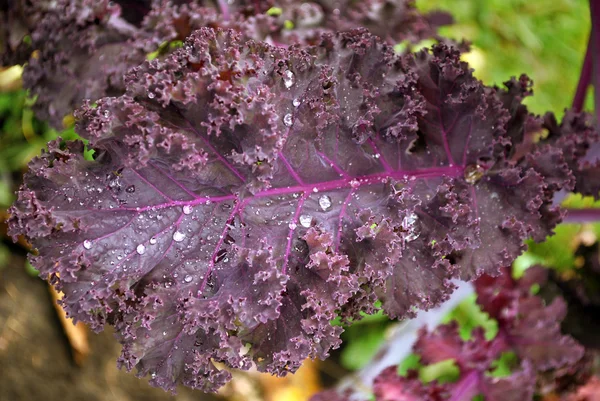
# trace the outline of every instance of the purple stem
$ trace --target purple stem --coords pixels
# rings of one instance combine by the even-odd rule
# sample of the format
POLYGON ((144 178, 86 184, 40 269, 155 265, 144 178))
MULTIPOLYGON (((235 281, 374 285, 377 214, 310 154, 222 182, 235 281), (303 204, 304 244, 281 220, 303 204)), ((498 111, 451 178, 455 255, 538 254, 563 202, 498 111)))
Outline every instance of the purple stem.
POLYGON ((479 373, 475 371, 471 371, 456 384, 452 394, 448 401, 457 401, 470 400, 477 395, 478 391, 478 387, 480 380, 479 373))
POLYGON ((592 75, 592 69, 593 65, 592 60, 592 36, 590 35, 585 56, 583 63, 579 80, 575 95, 573 101, 572 108, 577 112, 582 112, 588 88, 591 83, 592 75))
MULTIPOLYGON (((388 178, 398 179, 409 177, 417 179, 423 179, 443 177, 455 178, 464 175, 464 169, 459 166, 443 166, 434 168, 411 170, 400 170, 391 172, 377 173, 369 175, 359 176, 353 178, 349 176, 336 180, 313 183, 307 183, 284 187, 269 188, 258 192, 251 197, 245 199, 247 200, 300 193, 323 192, 342 189, 359 188, 365 186, 380 184, 386 182, 388 178)), ((130 211, 139 213, 151 210, 155 211, 174 207, 187 205, 192 206, 207 204, 214 202, 235 201, 239 195, 233 194, 217 196, 208 196, 196 197, 195 199, 182 201, 176 200, 140 207, 120 207, 118 211, 130 211)), ((108 212, 113 212, 117 209, 94 209, 93 213, 108 212)))
POLYGON ((587 208, 585 209, 565 209, 566 213, 562 223, 587 223, 600 222, 600 209, 596 208, 587 208))
POLYGON ((228 0, 218 0, 218 5, 222 15, 224 21, 229 21, 230 17, 230 13, 229 8, 227 1, 228 0))
POLYGON ((590 0, 590 7, 592 26, 590 38, 593 70, 592 82, 594 86, 594 95, 595 105, 596 123, 600 122, 600 58, 600 0, 590 0))

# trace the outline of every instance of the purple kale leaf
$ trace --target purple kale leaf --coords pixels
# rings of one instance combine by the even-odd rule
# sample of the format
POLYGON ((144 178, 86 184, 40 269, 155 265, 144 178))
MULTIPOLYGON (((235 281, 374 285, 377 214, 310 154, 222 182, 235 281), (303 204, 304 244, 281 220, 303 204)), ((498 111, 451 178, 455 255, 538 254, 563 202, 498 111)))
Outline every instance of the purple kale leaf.
POLYGON ((32 164, 10 214, 10 234, 26 236, 37 252, 30 261, 66 294, 63 304, 70 315, 99 329, 106 323, 114 325, 124 346, 120 364, 152 378, 151 383, 171 390, 179 383, 213 392, 229 378, 229 373, 215 364, 247 370, 253 362, 260 370, 281 374, 295 370, 306 357, 327 358, 329 350, 339 346, 341 328, 329 323, 337 315, 347 322, 373 311, 378 298, 389 316, 403 318, 441 303, 453 289, 450 278, 473 279, 483 273, 495 274, 523 251, 525 238, 544 239, 562 216, 551 203, 555 191, 572 189, 574 178, 561 149, 541 140, 528 155, 517 154, 523 123, 520 92, 486 87, 476 80, 457 50, 443 44, 414 55, 396 55, 388 45, 363 30, 324 36, 317 47, 284 49, 253 41, 246 42, 234 31, 204 29, 194 32, 179 50, 136 68, 126 79, 126 94, 87 105, 77 113, 79 134, 96 150, 93 162, 83 158, 83 143, 55 141, 32 164))
POLYGON ((539 267, 528 269, 524 277, 519 280, 513 279, 510 274, 506 273, 498 279, 487 276, 480 277, 475 283, 478 296, 478 302, 484 311, 498 321, 500 329, 497 337, 513 349, 521 358, 529 360, 537 370, 555 369, 567 365, 573 364, 580 360, 583 355, 583 348, 576 343, 572 338, 561 334, 560 323, 566 315, 566 305, 563 299, 558 297, 546 306, 542 298, 530 295, 530 289, 533 284, 543 285, 547 279, 547 271, 539 267))
POLYGON ((542 128, 547 130, 549 135, 548 141, 553 142, 553 145, 560 147, 565 155, 570 167, 573 171, 576 181, 575 191, 582 194, 594 196, 596 198, 600 198, 600 143, 598 134, 593 128, 591 116, 584 114, 578 114, 568 110, 560 125, 552 114, 548 114, 544 117, 542 128))
POLYGON ((139 28, 122 17, 119 5, 112 1, 68 0, 30 2, 15 0, 13 7, 6 12, 5 20, 10 40, 4 55, 5 63, 26 63, 23 74, 23 85, 37 98, 33 108, 38 117, 56 127, 61 127, 63 118, 81 105, 83 99, 95 99, 124 91, 123 77, 128 69, 145 61, 146 53, 130 40, 138 35, 139 28), (30 40, 23 40, 26 34, 30 40))
POLYGON ((413 0, 373 0, 359 1, 337 0, 317 0, 302 2, 291 0, 285 0, 271 3, 279 8, 278 14, 258 14, 248 19, 253 38, 267 40, 275 44, 319 44, 321 34, 346 31, 358 28, 365 28, 391 45, 404 41, 415 43, 421 40, 434 38, 442 41, 436 32, 438 27, 452 23, 452 18, 448 13, 440 12, 424 15, 417 10, 413 0))
POLYGON ((46 1, 11 0, 8 5, 0 7, 0 53, 4 65, 25 64, 22 83, 36 98, 34 110, 39 118, 58 128, 63 126, 63 118, 79 107, 84 99, 94 101, 106 96, 119 96, 125 92, 124 75, 132 68, 141 64, 149 54, 162 57, 197 29, 204 27, 234 29, 246 39, 266 40, 281 46, 292 44, 304 45, 318 43, 322 33, 330 33, 364 26, 393 43, 403 40, 415 41, 436 36, 437 21, 448 22, 443 18, 429 18, 420 14, 410 0, 372 0, 365 2, 318 1, 313 3, 286 1, 280 5, 284 11, 280 16, 267 14, 270 7, 278 5, 273 1, 237 1, 231 4, 225 1, 180 0, 176 1, 158 0, 68 0, 46 1), (290 30, 289 23, 295 24, 290 30))
MULTIPOLYGON (((564 316, 558 309, 560 298, 547 305, 537 296, 531 293, 532 284, 544 285, 547 272, 540 268, 530 268, 520 280, 512 279, 510 269, 504 269, 503 274, 497 277, 483 276, 476 281, 477 303, 498 322, 498 333, 493 339, 486 339, 483 328, 475 328, 468 340, 461 339, 456 321, 443 325, 430 332, 426 328, 422 328, 413 349, 424 366, 444 361, 453 360, 460 373, 457 380, 443 383, 437 380, 426 384, 421 381, 417 370, 411 370, 404 376, 398 375, 397 366, 391 366, 378 375, 373 384, 373 391, 376 401, 471 401, 478 395, 490 401, 532 400, 534 393, 542 393, 547 389, 541 388, 536 384, 585 370, 587 362, 583 356, 583 348, 570 337, 562 334, 559 325, 564 316), (495 363, 502 354, 510 351, 515 353, 516 359, 509 374, 501 377, 493 373, 495 363)), ((331 390, 321 395, 317 395, 313 400, 330 399, 351 400, 351 390, 339 395, 331 390)), ((590 376, 583 376, 583 383, 590 376)))

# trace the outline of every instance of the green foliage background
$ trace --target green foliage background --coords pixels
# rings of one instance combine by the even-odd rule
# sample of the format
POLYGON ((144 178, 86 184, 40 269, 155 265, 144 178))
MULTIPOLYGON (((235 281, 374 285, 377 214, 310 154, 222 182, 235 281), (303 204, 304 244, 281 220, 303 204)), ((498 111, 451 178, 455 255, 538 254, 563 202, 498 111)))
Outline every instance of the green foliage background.
MULTIPOLYGON (((475 69, 475 75, 485 83, 500 85, 509 78, 525 73, 534 80, 534 96, 527 99, 525 103, 536 113, 551 111, 561 114, 565 107, 569 107, 576 87, 587 44, 590 27, 589 5, 588 0, 416 0, 417 7, 425 11, 440 9, 450 12, 455 19, 455 24, 442 28, 440 32, 444 36, 456 39, 468 39, 473 45, 473 53, 469 59, 475 69)), ((591 109, 592 104, 590 95, 587 103, 591 109)))

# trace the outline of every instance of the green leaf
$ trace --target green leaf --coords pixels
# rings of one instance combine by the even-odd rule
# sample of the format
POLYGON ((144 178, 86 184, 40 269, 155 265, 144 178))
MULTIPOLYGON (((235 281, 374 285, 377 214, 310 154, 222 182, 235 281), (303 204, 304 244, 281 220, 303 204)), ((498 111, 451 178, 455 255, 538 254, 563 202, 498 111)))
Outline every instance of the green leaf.
POLYGON ((485 333, 485 338, 489 340, 494 338, 498 331, 498 324, 494 319, 490 318, 488 314, 482 310, 476 302, 476 294, 473 294, 466 298, 452 311, 442 319, 442 323, 447 323, 453 320, 457 322, 459 326, 459 334, 464 341, 469 340, 472 336, 472 331, 477 327, 483 328, 485 333))
POLYGON ((368 363, 375 355, 380 347, 385 341, 386 325, 380 323, 378 324, 366 324, 354 325, 346 329, 342 336, 345 345, 340 356, 340 362, 345 369, 356 370, 360 369, 368 363))
POLYGON ((460 370, 453 358, 433 364, 422 367, 419 373, 419 377, 422 382, 427 383, 434 381, 438 381, 440 383, 449 383, 456 382, 460 376, 460 370))
POLYGON ((397 371, 400 376, 406 376, 409 370, 419 370, 422 366, 420 362, 420 355, 412 353, 406 357, 398 366, 398 371, 397 371))
POLYGON ((27 260, 26 259, 25 265, 25 269, 27 273, 31 276, 38 277, 39 275, 39 271, 33 267, 29 261, 27 260))
POLYGON ((272 7, 268 10, 267 10, 266 14, 270 16, 279 16, 281 15, 283 11, 282 8, 278 7, 272 7))
POLYGON ((490 376, 499 378, 504 377, 510 376, 518 363, 518 358, 516 354, 512 351, 508 351, 502 353, 498 359, 492 362, 492 371, 488 373, 490 376))

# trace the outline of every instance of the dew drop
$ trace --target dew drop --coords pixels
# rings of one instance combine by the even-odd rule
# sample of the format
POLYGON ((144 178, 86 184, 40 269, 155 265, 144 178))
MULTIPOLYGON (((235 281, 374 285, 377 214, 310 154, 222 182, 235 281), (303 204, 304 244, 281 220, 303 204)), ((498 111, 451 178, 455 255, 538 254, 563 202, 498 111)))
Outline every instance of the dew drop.
POLYGON ((288 70, 284 72, 283 77, 284 84, 287 89, 291 88, 294 84, 295 82, 295 78, 294 73, 288 70))
POLYGON ((296 223, 292 222, 288 224, 288 227, 292 230, 296 229, 297 225, 296 223))
POLYGON ((183 208, 183 213, 187 215, 191 214, 193 210, 192 206, 188 205, 184 205, 183 208))
POLYGON ((406 216, 405 216, 402 222, 402 227, 405 232, 404 238, 406 242, 410 242, 415 240, 421 235, 417 228, 416 223, 419 217, 414 213, 412 213, 406 216))
POLYGON ((289 127, 293 125, 293 119, 292 114, 289 113, 285 115, 283 119, 284 125, 285 125, 289 127))
POLYGON ((466 182, 472 185, 476 183, 482 178, 484 174, 484 170, 481 166, 477 165, 470 165, 465 168, 464 173, 464 177, 466 182))
POLYGON ((224 243, 229 245, 235 243, 235 239, 228 233, 225 237, 224 239, 224 243))
POLYGON ((173 234, 173 237, 172 237, 175 242, 179 242, 183 241, 186 236, 185 233, 184 233, 177 231, 173 234))
POLYGON ((149 243, 153 245, 157 243, 157 239, 155 237, 151 237, 149 241, 149 243))
POLYGON ((139 244, 136 249, 136 252, 141 255, 145 254, 146 248, 143 244, 139 244))
POLYGON ((323 211, 326 211, 331 208, 332 204, 331 199, 330 197, 326 195, 322 195, 319 199, 319 201, 318 201, 320 206, 323 211))
POLYGON ((318 193, 319 191, 320 190, 316 187, 313 187, 312 191, 315 193, 318 193))
POLYGON ((217 253, 214 258, 214 263, 218 263, 224 259, 226 259, 225 258, 227 254, 227 250, 224 249, 220 249, 217 253))
POLYGON ((184 282, 186 283, 190 283, 192 280, 193 279, 191 275, 186 275, 184 278, 184 282))
POLYGON ((92 242, 89 240, 84 240, 83 244, 84 248, 90 250, 92 246, 92 242))
POLYGON ((298 98, 295 99, 294 98, 292 103, 294 107, 299 107, 301 103, 300 99, 296 99, 298 98))
POLYGON ((131 185, 129 186, 124 190, 128 193, 134 193, 135 191, 135 185, 131 185))
POLYGON ((312 217, 309 215, 302 215, 299 217, 299 221, 302 226, 306 228, 310 227, 312 222, 312 217))
POLYGON ((150 99, 154 99, 155 95, 153 92, 149 92, 148 94, 148 98, 150 99))

